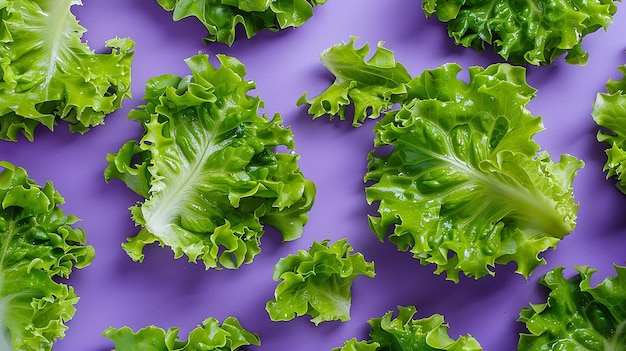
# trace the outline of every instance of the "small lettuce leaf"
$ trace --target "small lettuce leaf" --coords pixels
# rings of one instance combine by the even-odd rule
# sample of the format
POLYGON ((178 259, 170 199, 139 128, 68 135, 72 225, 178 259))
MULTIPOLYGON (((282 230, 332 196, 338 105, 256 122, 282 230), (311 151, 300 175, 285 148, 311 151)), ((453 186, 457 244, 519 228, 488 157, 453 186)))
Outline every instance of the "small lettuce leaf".
POLYGON ((423 0, 422 6, 427 18, 436 15, 440 21, 447 23, 449 36, 453 38, 456 44, 482 51, 486 45, 492 45, 496 53, 513 63, 529 63, 535 65, 546 65, 551 63, 557 58, 566 54, 565 61, 569 63, 583 65, 587 63, 588 55, 582 48, 582 41, 585 36, 602 28, 607 29, 610 25, 617 8, 614 0, 583 1, 579 0, 537 1, 514 1, 494 0, 476 1, 454 0, 423 0))
POLYGON ((83 229, 71 227, 78 219, 73 216, 65 215, 59 206, 65 201, 49 181, 42 187, 29 178, 25 170, 5 161, 0 161, 0 344, 1 350, 50 351, 54 342, 64 337, 67 327, 65 323, 75 315, 75 305, 79 299, 72 287, 58 281, 69 278, 73 268, 82 268, 88 266, 94 258, 94 248, 85 244, 86 239, 83 229))
POLYGON ((498 263, 517 262, 517 272, 527 277, 540 264, 546 263, 537 255, 555 245, 574 229, 578 206, 573 197, 572 182, 583 162, 570 155, 563 155, 557 163, 531 139, 542 128, 541 119, 532 115, 525 106, 534 96, 534 90, 525 82, 525 68, 502 63, 483 68, 477 66, 469 68, 469 83, 456 78, 461 66, 448 64, 423 73, 408 84, 408 100, 398 110, 390 111, 374 126, 376 150, 369 154, 369 170, 363 179, 370 184, 365 191, 369 204, 377 203, 379 216, 370 215, 370 226, 382 242, 386 236, 403 251, 409 250, 424 264, 436 264, 436 273, 446 272, 448 280, 458 281, 459 272, 478 278, 494 272, 489 268, 498 263))
POLYGON ((82 5, 81 0, 47 0, 43 1, 21 0, 0 1, 0 17, 3 23, 0 29, 0 139, 16 141, 19 132, 32 142, 36 126, 42 125, 52 130, 59 120, 66 122, 72 132, 84 133, 94 126, 102 124, 106 115, 120 108, 123 100, 130 97, 130 73, 134 43, 128 38, 115 38, 106 42, 106 47, 111 49, 110 53, 96 54, 81 39, 85 29, 79 25, 71 10, 72 5, 82 5))
POLYGON ((299 250, 297 255, 290 255, 279 260, 274 270, 273 277, 275 281, 282 280, 278 285, 275 291, 275 297, 266 303, 266 308, 272 321, 286 321, 307 314, 312 317, 311 321, 317 325, 322 322, 335 320, 346 321, 350 320, 351 296, 351 288, 354 281, 359 275, 374 277, 374 263, 366 262, 362 254, 358 253, 352 254, 353 248, 344 238, 335 242, 329 246, 329 240, 313 243, 309 250, 299 250))
POLYGON ((444 323, 444 316, 437 314, 421 319, 413 319, 417 309, 413 306, 403 307, 399 305, 397 317, 393 318, 393 312, 389 311, 381 318, 375 318, 368 320, 371 327, 370 340, 363 341, 349 340, 342 347, 333 349, 333 351, 375 351, 379 350, 414 351, 433 351, 437 350, 456 351, 482 351, 481 347, 477 340, 470 335, 460 336, 456 341, 448 335, 448 325, 444 323))
POLYGON ((606 85, 606 92, 597 94, 593 107, 592 116, 597 125, 601 128, 597 135, 598 141, 606 143, 609 145, 605 151, 607 158, 603 169, 607 174, 607 179, 611 178, 615 178, 617 187, 621 192, 626 193, 626 176, 625 172, 626 166, 626 65, 618 67, 622 74, 622 78, 617 80, 610 79, 606 85))
POLYGON ((247 38, 251 38, 263 30, 278 31, 290 27, 300 27, 313 16, 313 10, 316 6, 325 4, 326 0, 222 0, 215 1, 209 0, 157 0, 160 6, 167 11, 172 12, 174 22, 187 17, 196 17, 205 27, 208 31, 208 35, 204 39, 204 43, 218 42, 232 45, 236 38, 236 30, 238 25, 242 25, 247 38))
POLYGON ((368 43, 359 48, 354 47, 358 37, 353 36, 349 43, 340 43, 322 52, 320 56, 322 63, 335 77, 334 83, 327 89, 316 97, 308 99, 306 91, 297 102, 298 106, 306 104, 310 105, 308 111, 314 119, 327 114, 331 119, 338 115, 341 120, 345 119, 346 107, 350 105, 354 107, 353 126, 359 126, 367 118, 375 119, 395 104, 406 99, 406 85, 412 78, 404 66, 396 62, 393 52, 383 47, 383 42, 379 42, 376 50, 369 59, 367 57, 370 51, 368 43))
POLYGON ((233 57, 218 55, 220 67, 216 68, 209 61, 207 55, 198 54, 185 61, 193 73, 187 77, 164 75, 150 79, 147 83, 145 98, 146 104, 130 112, 128 117, 140 123, 144 128, 144 134, 139 142, 127 141, 117 153, 106 156, 109 163, 105 171, 105 179, 120 178, 129 188, 146 199, 131 208, 132 217, 141 230, 136 236, 130 237, 123 247, 133 260, 142 262, 144 245, 156 242, 171 248, 176 258, 186 255, 191 263, 201 259, 207 268, 236 268, 245 263, 250 263, 260 250, 260 241, 266 223, 281 231, 284 240, 293 240, 300 237, 315 195, 315 185, 310 181, 305 179, 297 164, 299 156, 294 152, 293 134, 290 129, 284 127, 278 113, 272 119, 259 115, 258 110, 263 104, 262 100, 247 93, 256 87, 253 82, 244 79, 245 66, 233 57), (284 153, 276 151, 279 146, 291 151, 284 153))
POLYGON ((540 283, 550 290, 546 303, 530 304, 530 308, 524 308, 520 313, 519 321, 524 323, 529 332, 521 334, 518 345, 519 351, 559 350, 568 351, 599 350, 626 351, 626 267, 615 265, 617 276, 605 278, 598 286, 591 286, 591 277, 595 271, 587 266, 576 267, 578 274, 567 280, 563 274, 564 267, 558 267, 545 274, 540 283))
POLYGON ((199 350, 208 351, 234 351, 241 350, 243 346, 260 345, 260 340, 257 334, 245 330, 236 318, 228 316, 220 326, 218 319, 210 317, 203 321, 202 325, 198 326, 189 333, 188 340, 179 340, 179 328, 171 328, 166 331, 155 326, 149 326, 134 333, 128 326, 118 329, 109 326, 102 334, 115 343, 115 350, 124 351, 128 350, 139 351, 195 351, 199 350))

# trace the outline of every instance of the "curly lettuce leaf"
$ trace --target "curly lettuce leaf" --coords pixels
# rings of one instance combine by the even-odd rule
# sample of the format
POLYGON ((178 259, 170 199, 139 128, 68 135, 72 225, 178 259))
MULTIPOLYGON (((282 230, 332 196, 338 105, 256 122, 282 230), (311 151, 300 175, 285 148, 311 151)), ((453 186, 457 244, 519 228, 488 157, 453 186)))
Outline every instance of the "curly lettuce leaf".
POLYGON ((426 71, 408 84, 408 100, 398 110, 390 111, 374 126, 376 150, 369 155, 369 167, 364 181, 371 182, 366 190, 367 202, 378 204, 378 216, 370 215, 370 226, 382 242, 387 237, 403 251, 409 250, 423 264, 436 264, 436 274, 446 272, 448 280, 458 281, 459 272, 478 278, 493 273, 490 267, 512 261, 517 262, 517 272, 527 277, 539 265, 546 262, 537 255, 554 246, 574 229, 578 206, 573 197, 572 182, 583 162, 570 155, 563 155, 557 163, 531 139, 542 127, 541 119, 532 115, 525 107, 536 91, 525 82, 525 68, 506 64, 495 64, 486 68, 470 67, 468 84, 456 77, 461 67, 455 64, 447 64, 438 68, 426 71))
POLYGON ((603 170, 607 172, 606 179, 615 178, 616 182, 616 186, 621 192, 626 193, 626 174, 623 173, 626 168, 626 65, 618 67, 623 76, 621 79, 615 80, 610 79, 606 85, 606 92, 597 95, 593 105, 592 117, 596 123, 601 129, 597 134, 598 141, 609 145, 605 151, 607 158, 603 170))
POLYGON ((583 1, 579 0, 537 1, 514 1, 492 0, 473 1, 457 0, 425 0, 421 3, 427 17, 437 16, 440 21, 447 23, 449 36, 453 38, 456 44, 482 51, 486 45, 491 45, 497 54, 514 63, 529 63, 535 65, 548 65, 564 54, 567 63, 583 65, 587 63, 588 53, 582 49, 582 41, 585 36, 602 28, 606 30, 610 25, 617 10, 616 1, 608 0, 583 1))
POLYGON ((597 286, 591 286, 591 277, 595 271, 587 266, 576 267, 578 274, 570 279, 566 279, 563 274, 564 267, 558 267, 550 271, 542 279, 540 283, 550 289, 546 303, 534 304, 521 310, 519 321, 524 323, 529 332, 520 335, 518 350, 522 351, 543 350, 585 351, 599 351, 603 350, 622 351, 626 350, 626 267, 615 266, 617 274, 615 277, 607 277, 597 286))
POLYGON ((306 314, 312 317, 311 321, 317 325, 322 322, 335 320, 346 321, 350 320, 351 296, 351 288, 354 281, 359 275, 374 277, 374 264, 366 261, 361 253, 352 254, 353 248, 344 238, 329 245, 329 240, 313 243, 309 250, 299 250, 297 255, 290 255, 279 260, 274 270, 273 277, 275 281, 281 280, 275 291, 275 297, 266 303, 266 309, 272 321, 286 321, 306 314))
POLYGON ((124 351, 128 350, 139 351, 194 351, 198 350, 209 351, 234 351, 241 350, 243 346, 260 345, 260 340, 257 334, 245 330, 235 317, 227 317, 221 325, 215 318, 207 318, 203 323, 190 332, 187 340, 179 340, 179 328, 171 328, 166 331, 155 326, 149 326, 134 333, 128 326, 118 329, 109 326, 102 334, 114 342, 116 350, 124 351))
POLYGON ((315 119, 323 115, 327 115, 332 119, 337 116, 344 121, 346 109, 350 105, 354 106, 353 126, 360 126, 363 121, 368 118, 376 119, 395 104, 404 100, 407 94, 406 85, 412 78, 404 66, 396 62, 393 52, 383 47, 383 42, 379 42, 376 50, 369 59, 367 57, 370 51, 368 43, 359 48, 355 48, 355 43, 358 38, 353 36, 349 43, 340 43, 322 52, 320 56, 323 65, 335 76, 335 80, 331 86, 323 92, 311 99, 307 98, 307 91, 303 94, 297 102, 298 106, 306 104, 310 105, 308 111, 315 119))
POLYGON ((358 341, 354 339, 348 340, 343 347, 333 349, 333 351, 367 351, 386 350, 409 351, 433 351, 437 350, 456 351, 482 351, 481 347, 477 340, 470 335, 460 336, 456 341, 448 335, 448 325, 444 323, 444 316, 437 314, 421 319, 415 319, 416 310, 414 306, 403 307, 399 305, 397 317, 393 318, 393 312, 389 311, 381 318, 375 318, 368 320, 371 327, 370 340, 358 341))
POLYGON ((272 119, 258 114, 258 110, 263 104, 262 100, 247 94, 256 85, 244 79, 245 66, 233 57, 218 55, 220 67, 215 69, 204 54, 199 54, 185 60, 193 73, 188 76, 163 75, 149 80, 146 87, 145 105, 130 112, 128 117, 140 123, 144 128, 144 134, 139 142, 127 141, 117 153, 106 156, 109 163, 105 171, 106 181, 116 177, 125 182, 127 186, 145 199, 131 208, 132 217, 141 230, 136 236, 130 237, 123 247, 133 260, 142 261, 144 245, 156 242, 171 248, 178 259, 185 254, 191 262, 202 260, 207 268, 236 268, 245 263, 250 263, 260 251, 260 240, 267 223, 280 231, 284 240, 293 240, 300 237, 315 195, 315 185, 310 181, 305 179, 297 164, 299 156, 294 152, 293 134, 290 129, 284 127, 278 113, 272 119), (284 146, 292 152, 280 153, 275 150, 284 146))
POLYGON ((174 22, 187 17, 195 17, 203 24, 208 31, 208 35, 202 39, 205 43, 218 42, 232 45, 236 38, 236 30, 238 25, 242 25, 248 40, 263 30, 277 31, 287 28, 301 26, 313 16, 313 11, 316 6, 324 4, 327 0, 219 0, 157 0, 160 6, 167 11, 172 12, 174 22))
POLYGON ((80 0, 47 0, 43 1, 21 0, 8 0, 0 2, 0 16, 3 24, 0 30, 0 139, 16 141, 19 132, 32 142, 36 127, 42 125, 52 130, 59 120, 64 121, 72 132, 84 133, 94 126, 102 124, 106 115, 120 108, 123 100, 130 97, 130 73, 134 42, 129 39, 114 38, 106 42, 106 47, 112 50, 106 54, 96 54, 81 39, 85 29, 79 25, 71 10, 71 6, 83 4, 80 0))
POLYGON ((49 181, 42 187, 29 178, 25 170, 5 161, 0 162, 0 350, 44 351, 52 349, 52 344, 57 340, 64 337, 67 327, 65 323, 75 315, 75 305, 79 299, 72 287, 59 282, 59 278, 67 279, 74 268, 83 268, 90 264, 94 257, 94 248, 85 244, 86 239, 83 229, 71 227, 78 219, 73 216, 65 215, 60 207, 64 200, 49 181))

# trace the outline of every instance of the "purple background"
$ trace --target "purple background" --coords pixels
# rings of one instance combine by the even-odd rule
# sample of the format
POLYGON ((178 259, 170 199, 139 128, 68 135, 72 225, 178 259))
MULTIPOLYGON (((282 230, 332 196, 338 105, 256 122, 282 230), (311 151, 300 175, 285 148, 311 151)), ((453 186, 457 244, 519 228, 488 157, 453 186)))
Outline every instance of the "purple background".
POLYGON ((528 281, 514 272, 514 264, 496 268, 496 276, 477 279, 462 277, 458 285, 432 273, 434 266, 423 266, 389 242, 380 243, 368 228, 366 213, 372 211, 365 202, 362 178, 366 169, 366 156, 372 147, 372 120, 357 130, 347 121, 310 120, 305 107, 296 108, 295 102, 305 90, 314 97, 333 81, 319 60, 320 51, 356 35, 358 46, 368 43, 373 49, 380 40, 413 75, 448 62, 485 66, 501 59, 490 50, 481 53, 455 46, 436 17, 426 20, 418 0, 333 0, 315 9, 315 14, 304 26, 275 33, 267 31, 249 40, 241 35, 231 48, 222 44, 204 45, 201 39, 207 32, 194 17, 177 22, 153 0, 86 0, 84 5, 73 10, 87 31, 85 38, 93 50, 101 51, 107 38, 128 36, 136 42, 133 70, 133 99, 124 101, 124 108, 108 116, 105 123, 84 135, 68 133, 66 125, 59 125, 54 133, 38 128, 34 142, 0 142, 0 158, 26 168, 32 178, 42 183, 50 179, 65 199, 64 211, 80 217, 89 243, 95 247, 97 257, 89 267, 74 272, 70 281, 81 298, 66 337, 55 345, 54 351, 107 351, 114 345, 100 333, 109 326, 120 327, 127 325, 135 330, 150 325, 181 328, 180 337, 186 339, 189 331, 207 317, 236 316, 247 330, 259 333, 262 345, 249 350, 272 350, 329 351, 351 338, 367 339, 367 321, 399 306, 416 305, 419 319, 435 313, 443 314, 453 338, 469 333, 478 339, 485 350, 514 350, 523 325, 516 321, 520 308, 546 300, 537 280, 550 269, 563 264, 571 276, 574 265, 589 265, 597 270, 594 282, 614 274, 613 263, 626 263, 625 195, 620 193, 603 173, 604 146, 595 141, 596 127, 590 115, 596 93, 603 91, 607 79, 620 77, 616 66, 626 63, 626 12, 620 8, 607 32, 601 30, 584 38, 583 48, 591 54, 587 66, 566 65, 562 58, 548 67, 528 67, 528 82, 539 91, 528 107, 534 115, 542 116, 546 129, 535 138, 556 160, 563 153, 573 154, 587 163, 574 182, 575 195, 580 204, 577 229, 559 244, 557 250, 544 253, 549 264, 539 267, 528 281), (140 137, 140 125, 125 118, 127 112, 141 103, 146 79, 163 73, 190 74, 183 60, 201 51, 210 54, 223 53, 237 57, 247 66, 247 79, 254 80, 268 116, 278 111, 294 131, 302 172, 318 186, 316 201, 301 239, 282 244, 277 233, 269 229, 262 241, 262 250, 253 263, 237 270, 205 271, 201 264, 188 263, 185 258, 174 260, 170 248, 148 246, 144 263, 133 263, 119 245, 137 232, 127 209, 139 199, 117 179, 106 185, 103 176, 107 153, 116 152, 124 141, 140 137), (325 322, 316 327, 306 315, 288 322, 271 322, 263 306, 272 297, 276 283, 271 279, 274 264, 282 257, 308 247, 316 240, 344 238, 376 265, 376 278, 358 277, 353 286, 351 322, 325 322))

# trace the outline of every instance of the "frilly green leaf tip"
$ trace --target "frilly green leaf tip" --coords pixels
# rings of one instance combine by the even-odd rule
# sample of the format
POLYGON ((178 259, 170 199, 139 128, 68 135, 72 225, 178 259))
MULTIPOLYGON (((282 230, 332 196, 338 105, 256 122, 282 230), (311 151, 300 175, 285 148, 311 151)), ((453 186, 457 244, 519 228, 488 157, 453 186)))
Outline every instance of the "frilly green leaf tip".
POLYGON ((106 115, 120 108, 123 100, 130 97, 131 64, 134 44, 129 38, 115 38, 106 42, 106 47, 110 49, 110 53, 95 54, 81 39, 85 29, 79 25, 70 7, 81 2, 73 0, 40 2, 32 1, 22 1, 18 2, 9 0, 0 3, 0 17, 3 22, 0 46, 0 140, 17 141, 20 134, 30 141, 34 140, 36 129, 40 124, 51 130, 61 121, 68 124, 70 131, 84 133, 94 126, 103 124, 106 115))
POLYGON ((570 155, 562 155, 558 162, 553 162, 532 138, 543 129, 541 118, 533 116, 525 107, 535 96, 536 90, 527 84, 525 68, 505 63, 498 63, 485 67, 470 67, 468 82, 457 78, 462 68, 457 64, 446 64, 412 78, 407 71, 381 43, 370 58, 368 44, 355 48, 356 36, 348 42, 335 45, 321 54, 322 62, 336 78, 330 87, 314 98, 301 97, 298 104, 309 104, 309 113, 315 118, 325 115, 343 117, 347 107, 352 105, 354 112, 353 124, 358 127, 367 118, 375 119, 375 149, 369 156, 369 166, 365 177, 367 202, 377 205, 379 215, 370 215, 370 226, 381 241, 387 238, 404 251, 410 251, 422 264, 436 264, 435 274, 445 272, 450 280, 457 281, 460 273, 477 278, 494 274, 492 269, 496 264, 517 263, 517 272, 526 277, 545 260, 539 255, 556 244, 574 229, 578 206, 573 197, 572 181, 583 162, 570 155))
POLYGON ((250 263, 260 251, 260 242, 266 224, 274 227, 282 234, 283 240, 294 240, 301 235, 315 197, 315 185, 310 181, 305 179, 298 166, 299 155, 295 154, 293 136, 290 129, 284 127, 278 113, 272 119, 257 113, 264 101, 247 93, 256 87, 253 81, 244 80, 245 67, 238 59, 224 55, 217 55, 220 65, 216 68, 209 61, 207 55, 200 53, 185 60, 192 73, 186 78, 168 74, 150 79, 146 84, 145 105, 130 112, 128 117, 140 123, 144 128, 144 133, 139 142, 127 141, 118 153, 107 155, 108 165, 105 171, 106 180, 117 178, 125 182, 127 186, 145 199, 131 208, 132 218, 141 229, 137 235, 129 238, 122 246, 133 260, 142 261, 144 246, 153 243, 172 248, 176 259, 186 255, 190 262, 202 261, 207 268, 236 268, 245 263, 250 263), (288 153, 276 152, 279 147, 287 147, 288 153))
POLYGON ((399 306, 397 315, 395 319, 392 311, 387 312, 383 317, 370 319, 370 339, 357 341, 356 337, 345 342, 343 346, 333 349, 333 351, 371 351, 384 350, 413 351, 432 351, 437 350, 460 351, 482 351, 481 347, 477 340, 470 335, 461 336, 455 340, 448 335, 448 324, 444 323, 444 316, 436 314, 420 319, 415 319, 416 310, 414 306, 399 306))
POLYGON ((602 28, 607 30, 617 9, 616 1, 610 0, 581 1, 575 0, 544 1, 510 1, 498 0, 474 1, 456 0, 452 1, 442 0, 423 0, 422 7, 427 17, 437 16, 440 21, 447 23, 449 35, 456 44, 482 51, 486 45, 491 45, 496 53, 513 63, 528 63, 534 65, 549 65, 564 54, 567 63, 582 65, 587 64, 588 54, 582 47, 582 41, 585 36, 602 28))
POLYGON ((329 240, 313 243, 309 250, 299 250, 297 255, 290 255, 279 260, 274 269, 273 277, 275 281, 281 281, 276 288, 274 298, 267 302, 266 309, 272 321, 287 321, 306 314, 312 317, 311 321, 317 325, 322 322, 337 320, 346 321, 350 319, 351 296, 351 288, 354 281, 359 275, 374 277, 374 263, 366 262, 362 254, 358 253, 352 254, 353 248, 344 238, 331 244, 329 240))
POLYGON ((5 161, 0 161, 0 244, 2 248, 0 252, 0 324, 5 330, 0 336, 0 350, 51 351, 53 343, 64 336, 67 329, 66 322, 73 318, 78 297, 71 286, 57 281, 67 279, 74 268, 83 268, 89 265, 94 257, 94 248, 85 244, 86 240, 84 230, 72 226, 78 221, 76 217, 64 214, 60 207, 64 200, 49 182, 41 186, 27 176, 26 170, 5 161))
POLYGON ((605 151, 607 158, 603 168, 606 173, 607 179, 612 178, 616 181, 616 186, 621 192, 626 193, 626 175, 624 171, 626 167, 626 123, 626 65, 618 67, 623 76, 620 79, 614 80, 610 78, 606 84, 606 91, 598 94, 593 104, 592 117, 600 129, 597 134, 597 138, 599 142, 608 144, 605 151))
POLYGON ((260 345, 259 335, 246 330, 235 317, 227 317, 221 325, 217 319, 209 317, 190 332, 187 340, 179 340, 179 328, 172 328, 165 330, 155 326, 149 326, 134 332, 128 327, 117 328, 109 327, 102 334, 114 342, 115 350, 122 351, 130 350, 137 351, 177 351, 192 350, 215 351, 234 351, 243 350, 244 346, 260 345))
POLYGON ((592 286, 591 279, 596 270, 585 266, 575 267, 577 274, 567 280, 564 274, 564 267, 557 267, 548 272, 541 280, 541 284, 550 290, 546 303, 532 304, 522 310, 518 321, 525 324, 527 332, 520 335, 518 350, 562 350, 566 351, 583 350, 624 350, 626 346, 626 267, 615 265, 616 276, 605 278, 600 284, 592 286))
POLYGON ((237 27, 241 26, 249 40, 263 30, 276 31, 291 27, 299 27, 309 20, 313 15, 314 7, 325 4, 327 0, 279 0, 269 1, 263 0, 241 1, 221 1, 217 2, 206 0, 157 0, 161 7, 167 11, 172 12, 173 20, 178 21, 187 17, 196 17, 209 32, 203 39, 206 44, 217 42, 232 45, 236 39, 237 27))

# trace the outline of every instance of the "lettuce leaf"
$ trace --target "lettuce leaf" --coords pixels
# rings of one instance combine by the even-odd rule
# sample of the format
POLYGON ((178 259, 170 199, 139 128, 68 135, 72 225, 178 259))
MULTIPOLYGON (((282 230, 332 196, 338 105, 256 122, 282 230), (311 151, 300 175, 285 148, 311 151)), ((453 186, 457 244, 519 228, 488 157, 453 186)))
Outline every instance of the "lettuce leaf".
POLYGON ((607 172, 607 179, 615 177, 616 181, 616 186, 621 192, 626 193, 626 174, 623 173, 626 168, 626 64, 617 68, 622 74, 622 78, 617 80, 610 79, 606 85, 606 92, 597 95, 593 105, 592 117, 596 123, 601 129, 598 133, 597 138, 599 142, 603 142, 609 145, 605 151, 607 158, 603 170, 607 172))
POLYGON ((579 274, 567 280, 563 274, 564 267, 557 267, 546 274, 540 282, 550 290, 546 303, 534 304, 521 310, 519 321, 524 323, 529 332, 520 335, 518 350, 522 351, 541 350, 561 350, 566 351, 601 350, 626 351, 626 267, 615 265, 617 276, 607 277, 597 286, 591 286, 591 276, 597 271, 585 266, 575 267, 579 274))
POLYGON ((120 108, 123 100, 130 97, 130 69, 134 43, 129 39, 114 38, 106 42, 106 47, 112 50, 106 54, 96 54, 81 39, 85 29, 79 25, 71 10, 72 5, 82 5, 81 0, 47 0, 43 1, 21 0, 0 0, 0 16, 2 23, 0 30, 0 139, 16 141, 19 132, 32 142, 36 126, 42 125, 52 130, 59 120, 66 122, 72 132, 84 133, 92 127, 103 123, 104 116, 120 108))
POLYGON ((208 35, 202 39, 205 43, 218 42, 232 45, 235 40, 237 26, 242 25, 248 39, 264 30, 277 31, 290 27, 298 27, 302 25, 313 16, 313 10, 316 6, 324 4, 327 0, 218 0, 157 0, 160 6, 167 11, 172 12, 174 22, 187 17, 196 17, 205 27, 208 31, 208 35))
POLYGON ((90 264, 94 257, 94 248, 85 244, 85 234, 83 229, 71 227, 78 219, 73 216, 65 215, 60 207, 64 200, 49 181, 42 187, 29 178, 25 170, 5 161, 0 161, 0 259, 0 350, 44 351, 52 349, 52 345, 56 340, 64 337, 67 327, 64 323, 73 317, 78 297, 72 287, 59 281, 69 278, 73 268, 83 268, 90 264))
POLYGON ((322 322, 335 320, 346 321, 350 320, 351 296, 351 287, 355 279, 360 275, 374 277, 374 263, 366 262, 362 254, 358 253, 352 254, 353 248, 345 238, 330 244, 329 240, 313 243, 309 250, 299 250, 297 255, 290 255, 279 260, 274 270, 273 277, 275 281, 281 281, 275 291, 275 297, 266 303, 266 308, 272 321, 285 321, 307 314, 312 317, 311 321, 317 325, 322 322))
POLYGON ((570 155, 562 155, 557 163, 531 139, 541 128, 541 118, 532 116, 525 106, 534 96, 534 90, 525 83, 525 68, 497 63, 486 68, 474 66, 469 69, 469 84, 455 77, 462 68, 455 64, 448 64, 425 72, 409 83, 409 95, 416 97, 398 110, 390 112, 374 126, 376 149, 393 147, 388 153, 372 152, 369 158, 369 167, 365 180, 373 183, 366 189, 368 203, 378 203, 378 216, 370 216, 370 225, 381 241, 386 236, 402 250, 409 250, 424 264, 436 264, 436 273, 446 272, 449 280, 458 281, 458 272, 478 278, 493 273, 489 267, 513 261, 517 263, 517 272, 527 277, 540 264, 546 263, 537 255, 555 245, 574 229, 578 206, 574 201, 572 185, 577 170, 583 166, 583 162, 570 155), (390 225, 394 233, 388 234, 390 225))
POLYGON ((375 318, 368 320, 371 327, 370 340, 358 341, 354 339, 349 340, 341 347, 333 349, 333 351, 368 351, 385 350, 408 351, 433 351, 437 350, 458 351, 482 351, 481 347, 477 340, 470 335, 461 336, 456 341, 448 335, 448 325, 444 323, 443 315, 435 314, 423 319, 413 319, 417 309, 413 306, 403 307, 399 305, 397 317, 393 319, 393 312, 389 311, 381 318, 375 318))
POLYGON ((517 262, 519 273, 527 277, 543 260, 538 255, 556 244, 574 229, 578 206, 574 201, 572 183, 578 169, 583 167, 583 162, 570 155, 562 155, 557 163, 533 141, 533 135, 543 129, 541 118, 533 116, 525 107, 535 95, 535 89, 527 85, 524 67, 501 63, 484 68, 478 66, 469 68, 469 82, 456 78, 462 68, 456 64, 446 64, 409 79, 405 68, 393 59, 393 53, 379 45, 372 58, 366 61, 368 47, 354 48, 355 37, 350 42, 337 45, 322 53, 322 61, 337 78, 330 88, 311 99, 301 96, 299 104, 310 104, 309 111, 315 119, 324 114, 343 117, 347 107, 353 105, 355 113, 353 123, 356 127, 367 118, 378 119, 375 125, 375 150, 370 153, 368 171, 365 176, 367 202, 378 205, 379 216, 370 215, 370 226, 382 242, 387 237, 403 251, 409 250, 424 264, 436 264, 436 273, 446 272, 449 280, 458 281, 459 272, 478 278, 493 273, 490 268, 497 263, 517 262))
POLYGON ((351 36, 349 43, 341 43, 333 46, 320 54, 321 63, 336 77, 334 83, 323 92, 313 98, 308 99, 306 91, 297 102, 297 106, 308 104, 308 112, 315 119, 326 114, 332 119, 337 116, 344 121, 347 107, 352 105, 354 109, 353 116, 353 126, 360 126, 365 119, 376 119, 395 104, 404 101, 407 97, 407 91, 406 84, 413 79, 404 66, 396 61, 393 52, 383 47, 383 42, 379 42, 375 52, 367 60, 370 50, 368 43, 359 48, 354 47, 358 37, 351 36))
POLYGON ((221 326, 216 318, 207 318, 202 324, 191 331, 187 341, 178 340, 179 328, 171 328, 166 331, 155 326, 150 326, 134 332, 128 327, 117 329, 109 326, 102 334, 114 342, 116 350, 124 351, 128 350, 139 351, 194 351, 198 350, 209 351, 239 351, 243 346, 260 345, 259 335, 246 331, 235 317, 227 317, 221 326))
POLYGON ((305 179, 297 164, 299 156, 294 152, 293 134, 290 129, 283 127, 279 114, 270 119, 257 113, 264 101, 247 93, 256 87, 253 82, 244 79, 245 66, 233 57, 218 55, 220 67, 215 69, 204 54, 198 54, 185 60, 193 73, 185 78, 167 74, 148 80, 144 99, 147 103, 127 116, 144 126, 144 134, 139 142, 132 140, 125 143, 117 154, 108 154, 107 159, 109 163, 104 173, 107 181, 117 177, 145 199, 131 208, 132 218, 142 228, 137 235, 129 238, 123 247, 133 260, 142 261, 144 245, 156 242, 171 247, 177 259, 185 254, 191 262, 202 260, 207 268, 236 268, 245 263, 250 263, 260 251, 260 240, 266 224, 274 227, 282 233, 283 240, 293 240, 300 237, 315 195, 315 185, 310 181, 305 179), (285 153, 277 152, 278 146, 290 149, 285 153))
POLYGON ((426 17, 437 16, 440 21, 447 23, 449 36, 453 38, 456 44, 482 51, 486 45, 491 45, 497 54, 514 63, 529 63, 535 65, 546 65, 551 63, 557 58, 565 54, 565 62, 582 65, 587 64, 588 54, 582 48, 582 41, 585 36, 602 28, 606 30, 610 25, 617 10, 616 1, 608 0, 583 1, 579 0, 540 1, 514 1, 492 0, 475 1, 455 0, 423 0, 422 5, 426 17))

